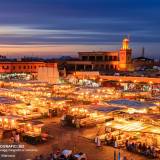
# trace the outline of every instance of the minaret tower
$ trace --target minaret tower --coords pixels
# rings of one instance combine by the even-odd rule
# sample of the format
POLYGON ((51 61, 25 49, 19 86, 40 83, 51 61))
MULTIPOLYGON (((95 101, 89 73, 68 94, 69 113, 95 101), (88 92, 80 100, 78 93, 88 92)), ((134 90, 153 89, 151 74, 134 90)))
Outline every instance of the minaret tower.
POLYGON ((119 56, 119 70, 122 71, 129 71, 131 67, 131 56, 132 50, 133 49, 129 48, 129 40, 128 38, 124 38, 122 44, 122 48, 120 49, 119 56))

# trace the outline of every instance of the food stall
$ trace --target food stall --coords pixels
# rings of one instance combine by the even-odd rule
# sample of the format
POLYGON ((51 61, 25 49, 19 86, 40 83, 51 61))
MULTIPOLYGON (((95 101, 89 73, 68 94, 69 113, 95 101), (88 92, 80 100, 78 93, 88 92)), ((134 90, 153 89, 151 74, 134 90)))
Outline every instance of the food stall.
POLYGON ((17 128, 18 124, 17 120, 20 118, 16 116, 0 116, 0 128, 2 128, 4 130, 12 130, 17 128))
POLYGON ((124 144, 126 140, 135 141, 133 142, 141 143, 139 142, 144 143, 149 146, 154 146, 159 148, 160 146, 160 127, 159 127, 145 123, 137 121, 132 120, 128 121, 123 119, 116 119, 116 120, 108 122, 105 124, 106 130, 108 132, 112 130, 110 129, 114 129, 113 132, 110 132, 110 134, 116 136, 116 139, 119 139, 119 142, 117 143, 124 144), (116 135, 113 133, 115 132, 119 133, 116 135), (142 138, 143 136, 143 140, 142 138))
POLYGON ((53 97, 46 100, 46 101, 48 104, 48 110, 50 117, 61 116, 62 116, 62 114, 66 112, 70 106, 70 102, 71 104, 72 100, 66 98, 60 97, 53 97))
POLYGON ((0 116, 0 132, 1 130, 0 135, 0 139, 5 138, 11 137, 12 133, 12 131, 17 129, 18 127, 18 121, 19 117, 15 116, 0 116))
POLYGON ((79 127, 79 125, 80 119, 81 119, 85 118, 89 116, 89 111, 87 109, 80 107, 75 107, 73 108, 69 108, 66 114, 62 116, 61 120, 61 124, 64 125, 75 126, 79 127))
POLYGON ((19 128, 19 129, 22 133, 22 137, 23 141, 24 141, 31 144, 38 144, 46 142, 48 139, 48 134, 47 134, 42 131, 44 124, 44 123, 40 121, 34 121, 36 120, 32 121, 31 121, 23 124, 22 122, 22 124, 19 128))
POLYGON ((150 110, 157 107, 157 105, 153 103, 146 102, 142 102, 134 100, 123 99, 120 99, 116 100, 106 101, 106 103, 111 105, 114 106, 126 107, 125 112, 130 113, 128 114, 139 113, 149 113, 150 110))
POLYGON ((78 107, 70 108, 67 113, 67 114, 62 117, 61 121, 63 125, 67 125, 74 126, 78 128, 80 127, 84 127, 95 126, 97 124, 103 123, 108 119, 112 117, 108 116, 101 112, 95 111, 90 109, 89 110, 87 106, 85 107, 78 107))

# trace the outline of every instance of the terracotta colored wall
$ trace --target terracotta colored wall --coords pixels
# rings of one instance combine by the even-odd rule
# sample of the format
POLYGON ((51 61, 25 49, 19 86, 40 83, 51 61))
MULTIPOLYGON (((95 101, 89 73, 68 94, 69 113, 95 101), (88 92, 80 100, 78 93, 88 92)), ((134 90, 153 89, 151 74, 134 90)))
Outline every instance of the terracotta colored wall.
POLYGON ((140 82, 155 83, 160 83, 160 78, 156 78, 144 77, 133 77, 119 76, 100 76, 100 78, 102 78, 104 80, 110 80, 125 81, 140 82))
POLYGON ((98 76, 95 74, 90 74, 90 72, 88 72, 88 75, 86 71, 84 75, 84 72, 75 72, 74 75, 75 76, 79 78, 83 78, 87 77, 92 79, 99 78, 103 80, 110 80, 123 82, 127 81, 131 81, 137 83, 135 82, 139 83, 137 82, 143 82, 152 83, 150 84, 155 83, 160 83, 160 78, 156 78, 144 77, 139 77, 123 76, 104 76, 102 75, 98 76))
POLYGON ((57 64, 55 63, 36 62, 0 62, 0 73, 37 73, 39 67, 51 66, 53 67, 57 64))

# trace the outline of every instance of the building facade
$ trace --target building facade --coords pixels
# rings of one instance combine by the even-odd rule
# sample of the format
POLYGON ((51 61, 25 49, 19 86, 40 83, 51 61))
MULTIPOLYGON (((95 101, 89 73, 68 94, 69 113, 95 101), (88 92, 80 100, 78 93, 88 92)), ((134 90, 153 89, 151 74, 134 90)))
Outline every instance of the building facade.
POLYGON ((57 84, 59 81, 59 74, 57 66, 56 65, 53 67, 39 67, 38 69, 38 73, 37 77, 38 81, 50 83, 48 84, 57 84))
POLYGON ((70 70, 76 71, 80 71, 84 70, 84 71, 88 70, 90 71, 94 70, 103 71, 113 71, 111 70, 118 71, 128 71, 132 69, 132 60, 131 56, 132 54, 132 50, 133 49, 129 48, 129 40, 126 38, 125 38, 122 43, 122 48, 118 51, 102 51, 84 52, 79 52, 79 60, 69 61, 67 61, 67 69, 70 70))
POLYGON ((48 63, 41 61, 37 62, 39 61, 26 61, 28 62, 24 61, 0 61, 0 74, 5 73, 25 73, 36 74, 38 73, 38 69, 41 67, 57 67, 57 63, 48 63))

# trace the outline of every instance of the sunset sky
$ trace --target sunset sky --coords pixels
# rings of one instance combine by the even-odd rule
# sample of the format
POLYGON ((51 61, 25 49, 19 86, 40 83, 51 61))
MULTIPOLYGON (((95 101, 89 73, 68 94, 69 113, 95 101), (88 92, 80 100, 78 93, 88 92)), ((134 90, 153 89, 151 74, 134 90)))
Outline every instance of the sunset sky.
POLYGON ((76 56, 78 51, 109 50, 116 50, 120 48, 122 39, 125 35, 129 35, 134 56, 137 56, 141 54, 142 47, 145 47, 146 56, 160 58, 160 0, 0 0, 0 54, 14 57, 27 56, 36 56, 51 57, 65 55, 71 55, 76 56))

